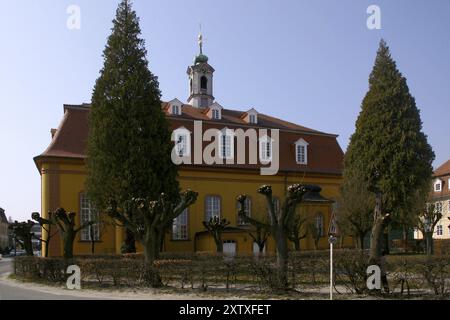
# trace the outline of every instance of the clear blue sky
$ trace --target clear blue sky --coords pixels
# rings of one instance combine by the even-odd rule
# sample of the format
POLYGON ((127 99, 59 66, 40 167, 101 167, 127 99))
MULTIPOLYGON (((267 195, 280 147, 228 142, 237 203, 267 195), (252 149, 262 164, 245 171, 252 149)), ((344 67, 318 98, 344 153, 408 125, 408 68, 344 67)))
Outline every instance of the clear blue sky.
MULTIPOLYGON (((449 128, 450 108, 450 0, 419 1, 343 0, 275 1, 237 0, 205 1, 189 0, 134 0, 134 7, 141 19, 141 27, 149 53, 150 68, 159 78, 164 100, 176 97, 186 102, 188 87, 186 70, 197 51, 196 38, 201 21, 206 41, 204 50, 216 70, 214 92, 217 101, 227 108, 245 110, 251 108, 316 129, 338 134, 341 147, 345 150, 367 88, 368 76, 371 70, 380 37, 386 39, 400 70, 407 78, 410 89, 420 109, 425 132, 436 154, 435 167, 450 158, 449 128), (375 3, 381 7, 382 30, 370 30, 366 27, 367 7, 375 3)), ((50 142, 50 129, 58 126, 63 114, 63 104, 89 102, 93 86, 102 65, 102 52, 110 31, 118 0, 38 0, 0 0, 0 91, 1 95, 0 116, 0 206, 16 219, 27 219, 32 211, 40 211, 40 177, 32 158, 44 151, 50 142), (66 27, 67 7, 74 4, 81 8, 81 30, 70 30, 66 27)))

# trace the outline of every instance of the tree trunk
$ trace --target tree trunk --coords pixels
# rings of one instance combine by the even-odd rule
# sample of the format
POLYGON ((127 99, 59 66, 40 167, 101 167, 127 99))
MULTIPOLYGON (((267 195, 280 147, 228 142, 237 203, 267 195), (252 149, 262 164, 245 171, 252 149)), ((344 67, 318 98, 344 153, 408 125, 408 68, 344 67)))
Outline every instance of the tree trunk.
POLYGON ((48 258, 46 257, 48 257, 49 244, 49 240, 48 240, 44 242, 45 246, 44 245, 45 252, 44 257, 48 258))
POLYGON ((365 233, 359 233, 359 248, 360 250, 364 250, 364 245, 365 233))
POLYGON ((408 250, 408 232, 406 224, 405 226, 404 224, 402 229, 403 245, 403 250, 405 254, 408 250))
POLYGON ((389 291, 388 287, 387 278, 382 275, 386 275, 384 263, 382 263, 382 259, 384 238, 384 232, 385 228, 389 222, 389 215, 383 215, 381 205, 381 194, 378 193, 376 196, 376 204, 374 212, 374 222, 372 230, 371 244, 370 251, 369 261, 368 261, 370 265, 377 265, 380 267, 382 278, 382 282, 386 292, 389 291))
POLYGON ((299 238, 295 238, 294 242, 293 240, 294 244, 294 247, 295 251, 298 251, 296 252, 300 251, 300 240, 299 238))
POLYGON ((431 231, 432 232, 427 232, 425 233, 426 249, 426 254, 429 255, 433 255, 434 253, 433 236, 433 232, 431 231))
POLYGON ((222 242, 221 237, 217 238, 215 238, 215 242, 217 250, 217 253, 223 253, 223 240, 222 242))
POLYGON ((142 243, 144 247, 144 259, 145 265, 144 280, 146 284, 151 286, 155 288, 162 286, 162 280, 160 275, 157 269, 154 264, 155 260, 158 258, 159 252, 159 243, 160 245, 159 238, 157 232, 148 231, 145 236, 142 243))
POLYGON ((277 275, 278 281, 277 285, 279 290, 286 290, 288 287, 288 275, 287 277, 288 269, 288 253, 287 238, 284 231, 280 228, 273 233, 275 236, 277 252, 277 268, 278 266, 277 275))
POLYGON ((136 253, 135 238, 133 232, 127 228, 126 227, 125 235, 125 239, 122 245, 121 252, 124 253, 136 253))
POLYGON ((69 231, 67 231, 63 236, 63 246, 64 246, 63 250, 63 254, 65 259, 72 259, 73 257, 73 243, 75 238, 75 234, 73 232, 69 231))

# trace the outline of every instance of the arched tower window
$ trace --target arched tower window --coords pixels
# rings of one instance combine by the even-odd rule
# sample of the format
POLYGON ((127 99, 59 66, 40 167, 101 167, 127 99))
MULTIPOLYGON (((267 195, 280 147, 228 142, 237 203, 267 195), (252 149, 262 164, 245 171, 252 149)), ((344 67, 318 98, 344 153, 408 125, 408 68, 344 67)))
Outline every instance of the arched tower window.
POLYGON ((206 76, 201 76, 200 81, 200 86, 202 90, 207 90, 207 86, 208 78, 207 80, 206 76))

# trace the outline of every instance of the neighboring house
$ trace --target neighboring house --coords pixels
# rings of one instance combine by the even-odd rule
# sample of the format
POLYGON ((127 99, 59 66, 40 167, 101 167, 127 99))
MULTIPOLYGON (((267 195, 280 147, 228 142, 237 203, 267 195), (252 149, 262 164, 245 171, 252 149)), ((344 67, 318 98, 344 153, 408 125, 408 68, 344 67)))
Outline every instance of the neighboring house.
POLYGON ((8 228, 9 224, 5 214, 5 210, 2 208, 0 208, 0 250, 2 250, 8 247, 9 245, 9 233, 8 228))
POLYGON ((34 238, 32 239, 33 251, 41 251, 41 242, 39 239, 41 238, 42 234, 42 229, 40 225, 38 224, 36 224, 32 227, 31 232, 34 233, 34 238))
MULTIPOLYGON (((450 219, 449 221, 450 215, 450 160, 449 160, 436 169, 433 174, 432 186, 431 195, 431 200, 435 205, 435 209, 442 213, 442 217, 436 225, 434 231, 433 238, 438 239, 450 239, 450 219)), ((422 235, 419 231, 415 231, 415 238, 421 239, 422 235)))
MULTIPOLYGON (((256 192, 262 184, 272 184, 276 207, 280 206, 288 185, 295 183, 315 184, 322 187, 321 194, 310 197, 319 201, 309 203, 312 216, 320 237, 319 248, 328 248, 327 234, 331 210, 331 202, 325 199, 338 199, 342 177, 343 152, 337 141, 337 135, 311 129, 258 112, 255 107, 242 111, 225 108, 215 101, 213 94, 213 69, 203 53, 196 56, 194 64, 188 67, 189 87, 190 94, 186 104, 177 99, 162 103, 162 108, 169 120, 178 154, 187 157, 194 155, 194 140, 202 138, 195 135, 213 127, 221 130, 219 140, 219 158, 225 160, 236 159, 236 139, 231 130, 235 129, 279 129, 279 172, 275 175, 260 175, 260 167, 272 159, 273 138, 270 130, 252 146, 245 144, 246 156, 251 146, 257 148, 257 160, 255 164, 235 164, 183 164, 179 166, 179 181, 181 189, 191 189, 199 193, 197 202, 174 220, 170 233, 165 237, 164 250, 181 252, 212 251, 216 249, 212 237, 206 232, 202 222, 214 216, 224 217, 232 223, 223 236, 227 252, 251 253, 254 249, 252 239, 248 234, 250 226, 243 224, 237 216, 236 196, 245 192, 249 197, 250 215, 261 218, 266 214, 264 197, 256 192), (202 121, 202 131, 194 131, 194 121, 202 121)), ((64 116, 58 128, 51 130, 52 140, 48 148, 34 160, 41 176, 42 212, 45 218, 48 211, 61 207, 77 213, 77 223, 94 218, 95 213, 85 193, 86 167, 86 143, 88 136, 88 120, 90 104, 64 105, 64 116)), ((94 232, 99 241, 96 245, 97 253, 119 253, 125 231, 120 227, 106 225, 94 232)), ((88 254, 91 249, 90 230, 86 229, 78 235, 74 247, 74 254, 88 254)), ((55 235, 50 244, 49 255, 62 255, 62 245, 60 238, 55 235)), ((302 249, 314 249, 314 240, 310 237, 301 241, 302 249)), ((267 245, 267 251, 274 252, 274 244, 271 239, 267 245)), ((303 112, 314 112, 314 106, 304 106, 303 112)), ((274 105, 274 110, 282 106, 274 105)), ((209 144, 204 142, 202 148, 209 144)), ((349 238, 348 245, 353 243, 349 238)))

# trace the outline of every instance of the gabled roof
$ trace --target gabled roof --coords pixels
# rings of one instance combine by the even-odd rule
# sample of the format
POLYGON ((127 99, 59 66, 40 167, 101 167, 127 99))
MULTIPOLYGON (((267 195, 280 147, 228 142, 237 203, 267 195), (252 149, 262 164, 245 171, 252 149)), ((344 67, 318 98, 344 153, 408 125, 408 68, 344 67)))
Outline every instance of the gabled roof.
POLYGON ((434 176, 437 177, 448 175, 450 175, 450 159, 443 164, 437 168, 434 172, 434 176))

